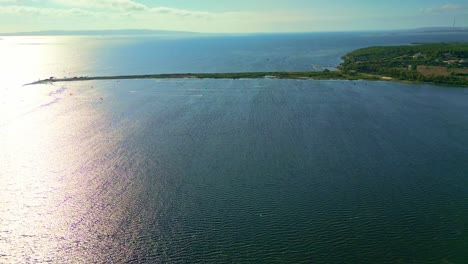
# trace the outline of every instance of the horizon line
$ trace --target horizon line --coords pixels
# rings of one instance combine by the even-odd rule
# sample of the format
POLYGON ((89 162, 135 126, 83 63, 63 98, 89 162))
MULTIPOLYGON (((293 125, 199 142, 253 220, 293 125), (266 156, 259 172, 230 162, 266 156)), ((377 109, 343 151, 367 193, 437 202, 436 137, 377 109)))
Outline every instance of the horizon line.
POLYGON ((467 31, 468 27, 420 27, 416 28, 396 29, 373 29, 351 30, 339 30, 317 31, 276 31, 268 32, 270 31, 248 32, 202 32, 192 31, 172 30, 150 29, 146 29, 142 28, 138 29, 134 28, 130 29, 82 29, 76 30, 58 29, 48 30, 26 31, 10 32, 8 33, 4 32, 0 33, 0 36, 22 36, 46 34, 49 35, 83 35, 95 33, 99 35, 105 35, 109 33, 119 33, 124 32, 136 34, 166 33, 177 34, 196 34, 217 35, 215 34, 230 35, 245 34, 249 35, 256 34, 290 34, 313 33, 330 33, 363 32, 381 32, 404 31, 422 31, 426 30, 439 31, 467 31))

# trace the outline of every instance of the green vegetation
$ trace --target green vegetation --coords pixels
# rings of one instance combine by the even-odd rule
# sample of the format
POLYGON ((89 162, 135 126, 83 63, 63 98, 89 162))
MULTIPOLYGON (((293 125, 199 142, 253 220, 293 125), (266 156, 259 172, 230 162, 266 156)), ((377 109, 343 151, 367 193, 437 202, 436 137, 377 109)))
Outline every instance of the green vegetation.
POLYGON ((357 73, 361 74, 365 73, 382 77, 385 76, 399 80, 425 82, 440 84, 468 86, 468 43, 438 43, 434 44, 417 44, 406 46, 371 47, 357 50, 350 53, 343 57, 344 61, 340 67, 343 74, 357 73))
POLYGON ((95 80, 140 79, 159 79, 182 78, 215 79, 250 79, 267 78, 286 79, 343 80, 355 80, 359 79, 370 80, 394 80, 440 84, 447 85, 468 86, 468 43, 438 43, 434 44, 416 44, 405 46, 386 46, 372 47, 356 50, 344 56, 343 61, 338 70, 333 70, 293 72, 249 72, 227 73, 197 73, 175 74, 132 75, 122 76, 78 77, 60 79, 52 77, 32 83, 33 84, 56 82, 95 80))
POLYGON ((348 79, 347 75, 342 75, 341 71, 335 71, 325 70, 323 71, 291 72, 250 72, 228 73, 196 73, 174 74, 163 74, 141 75, 104 76, 90 77, 86 77, 58 78, 52 77, 48 79, 40 80, 36 82, 30 83, 30 85, 57 82, 83 81, 94 80, 109 80, 132 79, 171 79, 178 78, 176 79, 185 78, 210 79, 257 79, 261 78, 282 79, 312 79, 321 80, 344 79, 348 79))

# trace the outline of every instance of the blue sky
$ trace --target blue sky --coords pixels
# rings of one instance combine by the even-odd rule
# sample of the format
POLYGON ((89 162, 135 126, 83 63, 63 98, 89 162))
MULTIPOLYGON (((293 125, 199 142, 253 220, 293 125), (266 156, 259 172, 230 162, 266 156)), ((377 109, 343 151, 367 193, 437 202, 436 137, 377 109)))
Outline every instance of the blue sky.
POLYGON ((0 32, 12 32, 46 30, 127 29, 131 28, 210 32, 294 32, 317 31, 343 31, 397 29, 440 26, 451 26, 455 18, 457 26, 468 27, 468 0, 459 1, 421 0, 361 0, 357 1, 343 0, 191 0, 35 0, 0 0, 0 32))

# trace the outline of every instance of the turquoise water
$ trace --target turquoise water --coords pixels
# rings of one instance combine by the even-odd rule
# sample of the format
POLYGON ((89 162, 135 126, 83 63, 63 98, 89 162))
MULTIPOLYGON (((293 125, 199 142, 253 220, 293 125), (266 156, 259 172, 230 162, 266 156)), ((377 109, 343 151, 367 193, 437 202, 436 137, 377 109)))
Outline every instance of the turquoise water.
MULTIPOLYGON (((154 39, 130 40, 90 40, 86 52, 37 59, 41 69, 30 66, 29 75, 10 79, 3 86, 2 116, 0 129, 0 262, 13 263, 72 263, 219 262, 312 263, 463 263, 467 259, 468 175, 468 90, 459 88, 382 82, 353 81, 245 80, 139 80, 80 82, 22 87, 14 85, 34 74, 50 75, 69 56, 77 59, 69 61, 70 72, 118 73, 126 69, 117 67, 116 60, 127 60, 128 52, 140 44, 148 48, 167 45, 165 51, 205 41, 208 48, 214 43, 206 39, 166 40, 156 46, 154 39), (97 57, 93 67, 79 59, 95 57, 93 52, 106 49, 110 52, 97 57), (108 68, 97 66, 106 63, 108 68)), ((230 60, 238 57, 234 46, 244 50, 249 58, 260 45, 270 60, 275 60, 276 51, 257 43, 256 36, 220 40, 229 52, 219 59, 201 47, 192 57, 208 56, 204 63, 187 65, 179 71, 212 71, 215 67, 232 72, 242 67, 230 60), (209 64, 218 59, 227 63, 209 64), (228 44, 237 41, 244 44, 228 44)), ((324 64, 338 60, 346 46, 333 46, 319 34, 276 37, 286 51, 293 42, 298 48, 296 58, 310 57, 306 42, 329 44, 317 53, 323 56, 309 64, 324 64)), ((157 51, 147 58, 136 56, 136 62, 128 61, 128 71, 164 67, 164 61, 156 61, 157 51)), ((256 56, 244 64, 248 70, 280 69, 287 66, 277 62, 265 67, 256 56)), ((353 45, 365 45, 380 38, 346 34, 335 38, 346 38, 353 45)), ((69 44, 53 45, 54 50, 75 48, 75 38, 60 40, 69 44)), ((395 36, 390 40, 397 42, 417 37, 395 36)), ((41 49, 52 44, 26 46, 32 49, 41 49)), ((168 73, 177 63, 167 62, 168 73)), ((445 36, 424 36, 420 38, 450 38, 445 36)), ((462 40, 467 36, 451 36, 462 40)))

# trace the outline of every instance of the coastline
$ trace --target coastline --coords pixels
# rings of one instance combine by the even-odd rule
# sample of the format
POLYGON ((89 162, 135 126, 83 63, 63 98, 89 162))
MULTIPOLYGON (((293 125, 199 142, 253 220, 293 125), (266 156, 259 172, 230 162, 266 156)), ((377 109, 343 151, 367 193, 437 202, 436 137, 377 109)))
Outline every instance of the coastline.
POLYGON ((340 71, 331 71, 327 73, 316 71, 308 71, 306 72, 245 72, 223 73, 186 73, 164 74, 129 75, 103 76, 93 76, 91 77, 87 76, 64 78, 58 78, 52 77, 47 79, 43 79, 24 85, 30 85, 60 82, 86 81, 95 80, 112 80, 135 79, 300 79, 323 80, 343 80, 348 79, 342 75, 340 71))
POLYGON ((326 70, 324 71, 285 72, 246 72, 224 73, 187 73, 165 74, 128 75, 104 76, 87 76, 64 78, 58 78, 52 77, 47 79, 43 79, 23 85, 32 85, 62 82, 87 81, 98 80, 120 80, 143 79, 284 79, 307 80, 341 80, 354 81, 358 80, 379 81, 400 82, 414 84, 429 84, 441 86, 455 86, 468 88, 468 84, 455 85, 440 83, 409 80, 401 80, 386 76, 360 73, 350 75, 338 70, 332 71, 326 70))
POLYGON ((92 77, 86 76, 66 78, 58 78, 52 77, 34 82, 25 85, 43 84, 57 82, 100 80, 145 79, 273 79, 333 80, 370 80, 393 81, 418 84, 430 84, 444 86, 468 87, 468 59, 466 55, 468 51, 468 43, 428 43, 424 44, 397 46, 374 46, 355 50, 342 57, 343 61, 336 70, 310 71, 249 72, 213 73, 184 73, 162 74, 131 75, 99 76, 92 77))

